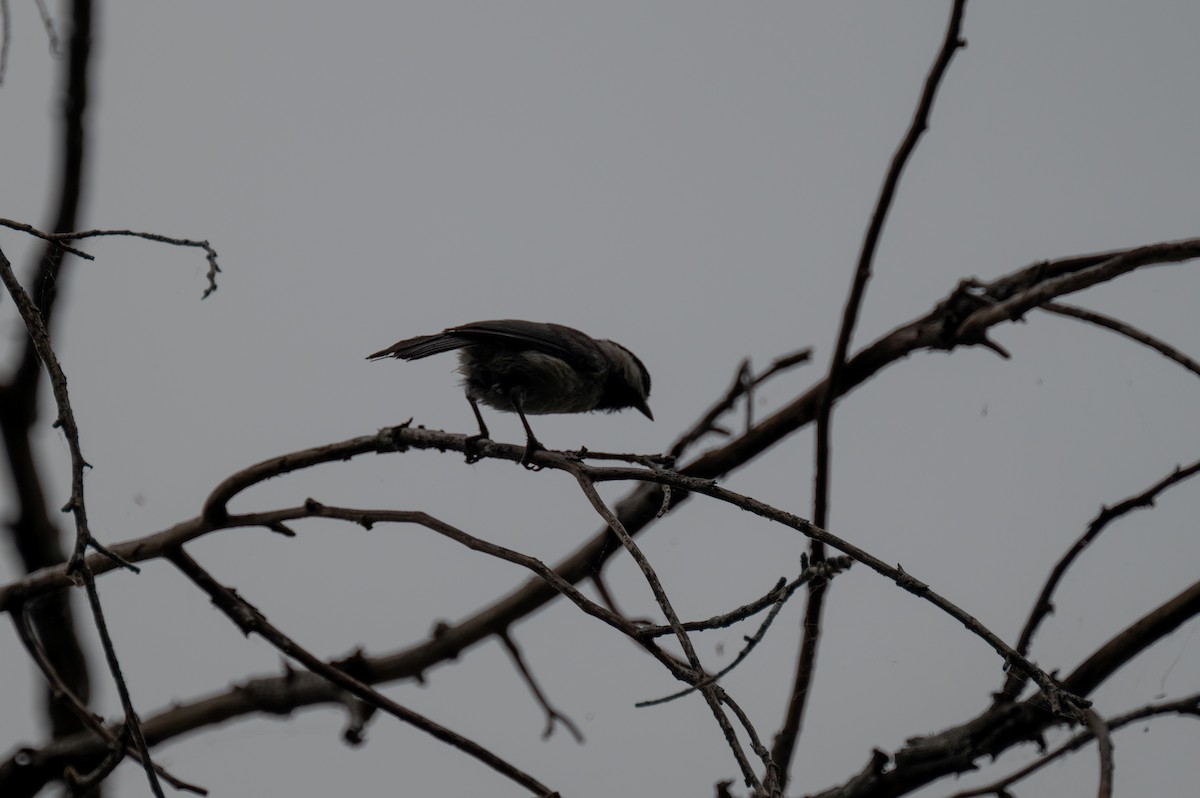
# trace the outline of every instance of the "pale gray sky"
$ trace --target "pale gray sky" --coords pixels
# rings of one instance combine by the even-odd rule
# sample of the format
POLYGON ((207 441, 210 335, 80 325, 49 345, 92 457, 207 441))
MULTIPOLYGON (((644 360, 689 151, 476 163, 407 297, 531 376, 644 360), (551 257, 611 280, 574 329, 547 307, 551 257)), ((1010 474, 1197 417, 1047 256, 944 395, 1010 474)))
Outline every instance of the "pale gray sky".
MULTIPOLYGON (((362 357, 401 338, 484 317, 561 321, 636 350, 654 375, 653 424, 638 415, 536 418, 547 446, 659 451, 725 389, 743 355, 763 366, 778 354, 812 344, 818 363, 764 392, 762 413, 780 405, 824 370, 870 209, 944 31, 949 2, 657 3, 124 3, 100 8, 86 224, 209 239, 222 256, 221 290, 201 303, 205 264, 200 254, 137 241, 99 240, 69 277, 57 341, 82 431, 92 526, 105 542, 144 535, 197 513, 210 488, 234 470, 272 455, 371 432, 406 419, 458 432, 474 429, 449 358, 368 365, 362 357)), ((1037 260, 1197 235, 1200 5, 1190 2, 1007 2, 969 3, 964 36, 886 228, 856 341, 861 344, 927 310, 965 276, 992 278, 1037 260)), ((832 529, 889 562, 897 562, 1013 641, 1050 565, 1098 511, 1200 455, 1200 382, 1160 357, 1105 332, 1039 315, 996 332, 1012 361, 979 349, 913 356, 854 393, 836 413, 832 529)), ((553 701, 584 728, 586 746, 561 733, 541 742, 542 716, 494 640, 388 695, 481 742, 571 798, 620 794, 704 795, 738 770, 700 698, 639 711, 632 704, 676 689, 664 670, 613 632, 560 602, 519 626, 514 633, 553 701)), ((456 620, 526 579, 525 573, 407 528, 359 530, 309 522, 295 541, 258 531, 224 532, 191 547, 194 555, 316 654, 382 653, 420 641, 437 619, 456 620)), ((813 792, 850 777, 870 754, 973 716, 1001 683, 1000 660, 954 622, 861 567, 837 579, 791 795, 813 792)), ((181 740, 158 753, 165 766, 221 796, 362 794, 523 795, 517 787, 430 738, 381 716, 357 751, 339 744, 340 714, 320 709, 285 722, 257 718, 181 740)), ((594 532, 599 522, 569 479, 490 461, 468 468, 453 454, 369 458, 275 481, 238 499, 237 508, 265 508, 311 496, 330 503, 426 510, 483 537, 553 562, 594 532)), ((169 566, 151 562, 140 575, 108 574, 99 584, 135 700, 143 715, 279 668, 280 656, 258 639, 247 641, 169 566)), ((1109 531, 1071 573, 1033 650, 1043 668, 1068 670, 1110 635, 1195 580, 1197 484, 1109 531)), ((646 533, 643 544, 683 616, 697 619, 740 605, 796 571, 804 540, 743 513, 696 500, 646 533)), ((13 49, 0 98, 2 216, 45 224, 56 69, 32 4, 12 4, 13 49)), ((1072 299, 1130 321, 1197 356, 1200 271, 1186 263, 1148 270, 1072 299)), ((1161 719, 1117 736, 1117 794, 1190 796, 1200 727, 1161 719)), ((1105 714, 1198 690, 1200 641, 1193 622, 1119 674, 1095 696, 1105 714)), ((767 737, 778 728, 795 654, 802 603, 797 599, 727 686, 767 737)), ((812 435, 804 431, 728 481, 732 487, 809 516, 812 435)), ((11 631, 0 631, 0 740, 38 742, 33 672, 11 631)), ((1033 781, 1030 794, 1089 795, 1097 777, 1091 752, 1033 781)), ((651 612, 645 581, 623 560, 610 573, 625 608, 651 612)), ((698 651, 713 666, 729 661, 747 628, 701 636, 698 651)), ((48 426, 42 443, 57 453, 57 497, 68 497, 66 445, 48 426)), ((122 795, 148 795, 141 772, 128 763, 114 777, 122 795)), ((13 262, 26 264, 29 240, 5 231, 0 239, 13 262)), ((517 418, 490 416, 495 438, 521 441, 517 418)), ((100 705, 111 717, 119 704, 101 676, 100 705)), ((22 334, 8 302, 2 306, 8 341, 22 334)))

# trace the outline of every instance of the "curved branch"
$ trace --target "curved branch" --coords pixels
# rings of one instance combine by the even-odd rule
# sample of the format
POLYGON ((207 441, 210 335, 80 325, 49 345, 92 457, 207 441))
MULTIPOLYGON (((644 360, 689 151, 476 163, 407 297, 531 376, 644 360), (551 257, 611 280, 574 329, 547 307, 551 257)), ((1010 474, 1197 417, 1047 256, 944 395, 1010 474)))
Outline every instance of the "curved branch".
POLYGON ((1134 656, 1175 630, 1184 623, 1200 614, 1200 580, 1167 602, 1145 615, 1098 649, 1062 681, 1063 688, 1082 695, 1089 694, 1134 656))
POLYGON ((283 653, 300 663, 311 672, 352 695, 472 757, 539 796, 558 795, 529 775, 477 743, 391 700, 348 672, 323 661, 301 646, 268 621, 264 615, 233 591, 221 585, 180 547, 170 557, 172 563, 210 597, 215 606, 231 618, 244 634, 257 634, 283 653))
MULTIPOLYGON (((845 784, 820 793, 816 798, 891 798, 905 794, 945 776, 977 770, 977 760, 984 757, 994 759, 1005 750, 1023 742, 1039 742, 1047 729, 1064 721, 1048 712, 1045 697, 1039 694, 1020 702, 998 701, 974 719, 936 734, 913 739, 894 755, 894 767, 885 770, 877 755, 858 776, 845 784)), ((1063 681, 1063 687, 1087 696, 1117 670, 1182 623, 1200 613, 1200 581, 1178 596, 1152 611, 1103 645, 1063 681)))
MULTIPOLYGON (((999 780, 987 785, 956 793, 949 798, 973 798, 986 795, 999 795, 1008 787, 1040 770, 1065 755, 1081 748, 1096 737, 1093 731, 1089 729, 1077 735, 1029 765, 999 780)), ((1109 719, 1104 723, 1110 733, 1135 722, 1165 715, 1172 714, 1194 717, 1200 719, 1200 692, 1179 700, 1150 705, 1109 719)))
MULTIPOLYGON (((833 406, 841 383, 851 340, 872 268, 875 252, 902 173, 925 130, 937 91, 956 51, 967 43, 960 36, 966 0, 954 0, 944 38, 926 81, 909 129, 892 159, 863 242, 826 380, 827 389, 821 396, 816 419, 813 519, 818 526, 827 527, 829 518, 830 430, 833 406)), ((803 635, 784 721, 774 740, 772 759, 779 772, 782 786, 787 787, 790 765, 799 736, 815 667, 824 603, 829 583, 818 582, 810 584, 803 626, 803 635)), ((824 559, 825 553, 822 543, 815 541, 810 545, 810 556, 815 563, 824 559)))
MULTIPOLYGON (((1110 508, 1106 506, 1089 525, 1087 529, 1056 564, 1041 591, 1022 631, 1016 649, 1023 654, 1027 654, 1034 634, 1040 624, 1053 610, 1052 595, 1070 566, 1110 523, 1137 509, 1152 507, 1157 497, 1170 487, 1200 472, 1200 460, 1185 468, 1177 467, 1172 473, 1141 493, 1126 499, 1110 508)), ((1024 674, 1015 671, 1010 673, 1003 689, 1004 694, 1015 698, 1027 682, 1024 674)))
MULTIPOLYGON (((1041 280, 994 303, 986 305, 965 319, 954 335, 963 343, 981 343, 987 329, 1001 322, 1019 320, 1027 312, 1057 298, 1113 279, 1141 267, 1189 260, 1197 257, 1200 252, 1195 238, 1179 241, 1156 244, 1111 254, 1108 258, 1090 264, 1078 270, 1041 280)), ((985 290, 988 296, 998 296, 985 290)))
POLYGON ((711 683, 706 680, 703 666, 654 569, 615 513, 606 505, 596 490, 590 469, 569 464, 566 470, 574 476, 589 502, 621 542, 642 572, 655 597, 656 602, 670 625, 691 669, 691 673, 681 680, 698 687, 723 733, 742 772, 746 786, 752 788, 756 796, 763 795, 763 786, 750 765, 733 728, 721 707, 722 703, 711 683))
POLYGON ((1124 322, 1096 312, 1060 303, 1049 302, 1041 305, 1039 309, 1059 315, 1078 319, 1110 330, 1151 348, 1200 377, 1200 363, 1160 340, 1124 322))

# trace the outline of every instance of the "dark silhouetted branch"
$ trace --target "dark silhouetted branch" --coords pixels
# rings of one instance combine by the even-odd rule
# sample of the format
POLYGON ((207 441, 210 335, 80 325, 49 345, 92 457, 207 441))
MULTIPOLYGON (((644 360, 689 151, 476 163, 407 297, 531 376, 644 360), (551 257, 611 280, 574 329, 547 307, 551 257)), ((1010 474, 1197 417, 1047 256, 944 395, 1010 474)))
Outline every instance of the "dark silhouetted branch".
POLYGON ((1078 319, 1110 330, 1151 348, 1200 377, 1200 363, 1171 346, 1127 323, 1096 312, 1056 302, 1049 302, 1041 304, 1040 309, 1055 314, 1078 319))
MULTIPOLYGON (((945 36, 926 81, 909 129, 892 159, 865 235, 841 322, 826 381, 827 388, 820 396, 815 422, 816 426, 813 520, 820 527, 828 527, 832 412, 847 366, 850 345, 871 272, 880 237, 902 173, 925 130, 937 91, 956 51, 966 45, 960 36, 966 0, 954 0, 945 36)), ((794 680, 786 705, 785 718, 774 740, 772 757, 784 788, 788 785, 790 766, 800 734, 815 667, 828 582, 810 583, 794 680)), ((820 540, 810 543, 810 557, 815 563, 824 560, 825 552, 820 540)))

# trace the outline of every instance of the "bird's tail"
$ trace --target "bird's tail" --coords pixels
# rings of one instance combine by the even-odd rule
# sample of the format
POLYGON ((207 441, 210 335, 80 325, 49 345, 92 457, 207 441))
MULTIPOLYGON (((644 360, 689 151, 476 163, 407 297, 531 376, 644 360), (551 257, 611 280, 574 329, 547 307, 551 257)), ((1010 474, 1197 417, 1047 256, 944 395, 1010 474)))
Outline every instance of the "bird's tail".
POLYGON ((440 333, 431 335, 419 336, 401 341, 385 349, 367 356, 368 361, 391 357, 407 360, 414 360, 424 358, 432 355, 455 350, 471 344, 470 340, 463 337, 445 333, 440 333))

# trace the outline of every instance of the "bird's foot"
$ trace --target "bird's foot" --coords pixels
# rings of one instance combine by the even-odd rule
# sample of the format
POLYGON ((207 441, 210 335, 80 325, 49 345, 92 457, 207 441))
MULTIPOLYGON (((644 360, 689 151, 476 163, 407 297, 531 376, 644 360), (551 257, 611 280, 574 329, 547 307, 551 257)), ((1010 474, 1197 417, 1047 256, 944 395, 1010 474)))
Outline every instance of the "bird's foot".
POLYGON ((473 464, 482 459, 482 454, 479 450, 479 444, 483 441, 491 441, 485 434, 467 436, 465 443, 466 459, 466 463, 473 464))
POLYGON ((521 465, 528 470, 535 471, 540 471, 543 467, 532 462, 533 455, 538 451, 544 451, 545 447, 540 442, 533 438, 529 438, 524 452, 520 461, 521 465))

